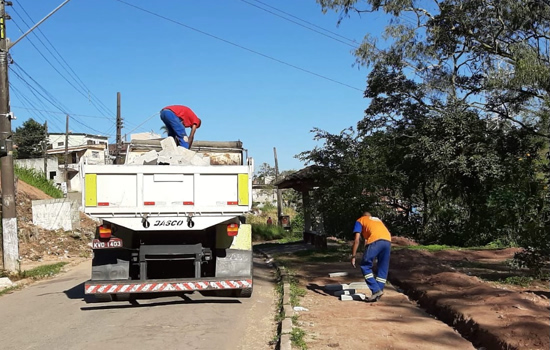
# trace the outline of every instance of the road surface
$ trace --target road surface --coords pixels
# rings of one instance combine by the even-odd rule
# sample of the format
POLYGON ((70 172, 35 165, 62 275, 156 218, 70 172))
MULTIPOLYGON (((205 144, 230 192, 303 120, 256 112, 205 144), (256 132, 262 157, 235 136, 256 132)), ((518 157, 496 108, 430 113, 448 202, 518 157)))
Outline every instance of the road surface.
POLYGON ((268 344, 275 334, 274 315, 275 307, 274 272, 265 265, 261 259, 255 257, 255 284, 252 298, 246 299, 204 297, 197 293, 190 295, 188 300, 174 297, 138 301, 139 305, 132 305, 127 302, 97 303, 89 304, 84 303, 83 284, 90 276, 90 262, 82 263, 53 279, 39 282, 14 293, 0 297, 0 348, 4 350, 41 349, 205 349, 273 349, 268 344))

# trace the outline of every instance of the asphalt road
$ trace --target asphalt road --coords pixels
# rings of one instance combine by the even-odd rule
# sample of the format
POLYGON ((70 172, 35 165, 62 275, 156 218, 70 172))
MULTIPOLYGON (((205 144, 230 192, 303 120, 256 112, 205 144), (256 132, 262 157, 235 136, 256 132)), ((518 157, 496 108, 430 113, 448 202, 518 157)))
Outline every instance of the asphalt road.
POLYGON ((127 302, 96 303, 86 304, 84 300, 83 284, 90 276, 90 262, 83 263, 50 280, 42 281, 10 294, 0 297, 0 348, 4 350, 41 349, 199 349, 273 349, 268 344, 275 334, 274 313, 275 308, 274 273, 261 259, 255 258, 254 296, 247 299, 204 297, 195 292, 187 299, 172 297, 138 301, 139 305, 133 305, 127 302))

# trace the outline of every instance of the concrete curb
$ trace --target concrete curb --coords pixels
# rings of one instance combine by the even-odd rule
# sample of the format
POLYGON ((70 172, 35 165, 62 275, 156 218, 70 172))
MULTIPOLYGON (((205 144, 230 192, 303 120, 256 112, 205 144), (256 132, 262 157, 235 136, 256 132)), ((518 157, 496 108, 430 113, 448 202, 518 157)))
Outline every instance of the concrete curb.
POLYGON ((283 282, 283 290, 281 298, 282 300, 282 306, 278 313, 284 312, 285 318, 279 322, 277 329, 278 342, 276 348, 280 350, 292 350, 291 334, 293 328, 292 323, 292 318, 294 315, 294 311, 290 303, 290 289, 289 276, 284 268, 280 268, 276 263, 271 255, 259 249, 256 251, 263 255, 266 259, 271 261, 272 266, 276 269, 283 282))

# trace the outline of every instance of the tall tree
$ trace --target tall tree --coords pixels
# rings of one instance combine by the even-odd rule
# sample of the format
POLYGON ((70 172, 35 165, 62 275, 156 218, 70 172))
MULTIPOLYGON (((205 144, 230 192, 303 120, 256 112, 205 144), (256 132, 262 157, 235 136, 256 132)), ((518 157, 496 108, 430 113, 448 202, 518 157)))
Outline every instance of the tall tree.
POLYGON ((530 249, 530 257, 550 255, 548 213, 548 152, 550 108, 550 4, 543 0, 435 0, 429 1, 397 0, 318 0, 324 10, 340 11, 340 21, 355 13, 383 12, 390 18, 384 30, 383 44, 369 34, 355 52, 358 63, 370 67, 365 95, 370 100, 364 118, 357 124, 357 133, 350 130, 336 135, 314 129, 316 139, 323 141, 323 145, 301 155, 302 159, 322 166, 326 187, 321 194, 324 213, 334 218, 334 233, 338 233, 337 222, 350 220, 353 211, 362 205, 386 215, 395 232, 411 234, 424 241, 463 245, 484 244, 494 240, 517 242, 530 249))
POLYGON ((23 123, 21 127, 17 127, 14 134, 14 141, 17 146, 17 158, 21 159, 38 158, 43 157, 43 148, 44 144, 47 140, 45 133, 45 126, 35 121, 35 120, 31 118, 23 123))

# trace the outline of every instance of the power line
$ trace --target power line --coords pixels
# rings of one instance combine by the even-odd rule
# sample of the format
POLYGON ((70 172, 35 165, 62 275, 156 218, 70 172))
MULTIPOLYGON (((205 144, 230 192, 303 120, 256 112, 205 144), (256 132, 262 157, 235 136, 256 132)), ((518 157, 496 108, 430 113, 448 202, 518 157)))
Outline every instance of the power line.
MULTIPOLYGON (((44 96, 44 95, 29 83, 19 74, 12 68, 10 66, 10 70, 31 89, 47 101, 53 106, 65 114, 72 115, 66 110, 68 109, 44 88, 21 67, 16 63, 14 61, 14 65, 29 77, 45 94, 49 96, 49 97, 44 96)), ((97 132, 101 134, 104 133, 84 123, 73 117, 70 117, 79 124, 89 129, 97 132)), ((112 135, 107 134, 108 137, 112 135)))
MULTIPOLYGON (((37 30, 43 37, 57 54, 62 61, 72 74, 77 82, 79 82, 81 86, 88 92, 89 92, 92 97, 94 97, 101 107, 102 106, 107 112, 107 114, 112 114, 112 110, 111 110, 91 91, 74 70, 70 65, 64 58, 63 56, 56 48, 53 44, 41 30, 39 27, 37 30)), ((33 23, 34 21, 25 9, 22 4, 18 4, 22 10, 33 23)))
MULTIPOLYGON (((32 111, 36 111, 59 114, 65 114, 62 112, 39 109, 22 107, 20 106, 13 106, 12 104, 12 108, 18 108, 32 111)), ((95 116, 91 115, 77 114, 71 113, 72 116, 79 117, 95 119, 104 119, 111 120, 110 118, 103 116, 95 116)))
MULTIPOLYGON (((22 92, 16 87, 12 84, 10 82, 10 87, 17 97, 22 104, 25 104, 25 100, 31 107, 36 107, 32 101, 22 92)), ((39 114, 43 116, 44 119, 50 121, 51 124, 57 126, 60 130, 64 129, 58 123, 58 119, 54 117, 53 119, 48 118, 44 113, 40 111, 39 114)), ((40 100, 37 101, 41 104, 44 105, 44 103, 40 100)))
POLYGON ((225 39, 203 31, 190 26, 167 17, 151 11, 129 3, 122 0, 114 0, 131 7, 132 7, 141 11, 181 26, 217 40, 239 48, 279 63, 301 71, 318 77, 361 92, 364 90, 359 88, 358 88, 348 84, 344 83, 323 75, 295 65, 262 53, 225 39))
MULTIPOLYGON (((343 40, 339 39, 327 34, 320 31, 312 28, 293 20, 278 14, 274 12, 257 5, 245 0, 239 0, 249 5, 257 8, 266 12, 295 24, 302 27, 319 34, 331 39, 349 46, 353 48, 357 48, 359 44, 357 43, 353 44, 343 40)), ((333 34, 336 34, 321 27, 315 25, 309 22, 299 19, 302 21, 319 28, 323 30, 327 31, 333 34)), ((280 10, 276 10, 296 18, 298 18, 280 10)), ((355 42, 354 40, 343 37, 348 41, 355 42)), ((259 1, 258 2, 270 7, 272 7, 259 1)))
MULTIPOLYGON (((89 100, 92 105, 102 114, 105 112, 98 108, 94 101, 89 99, 85 91, 83 92, 74 84, 62 73, 55 66, 41 51, 34 43, 29 36, 28 40, 31 45, 36 49, 39 54, 58 74, 72 87, 81 95, 85 98, 89 100)), ((58 62, 59 64, 59 61, 47 47, 39 37, 35 35, 38 40, 58 62)), ((18 25, 16 21, 13 20, 14 25, 22 32, 23 32, 22 28, 18 25)), ((15 11, 14 12, 18 14, 22 21, 28 26, 24 19, 22 19, 20 15, 15 11)))
POLYGON ((124 134, 126 135, 130 134, 149 121, 154 117, 160 113, 158 112, 155 113, 149 117, 144 121, 140 124, 130 131, 124 134))

